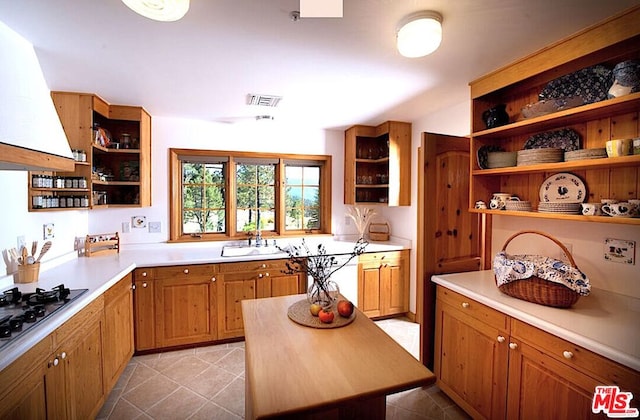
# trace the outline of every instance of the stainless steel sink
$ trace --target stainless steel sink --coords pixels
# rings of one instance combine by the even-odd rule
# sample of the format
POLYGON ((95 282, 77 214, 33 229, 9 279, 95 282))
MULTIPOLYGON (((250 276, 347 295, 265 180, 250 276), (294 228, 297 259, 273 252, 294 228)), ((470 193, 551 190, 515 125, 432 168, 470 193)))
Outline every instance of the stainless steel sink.
POLYGON ((222 252, 221 256, 226 257, 253 256, 251 255, 271 255, 280 254, 287 255, 275 246, 264 246, 260 247, 250 246, 225 246, 222 248, 222 252))

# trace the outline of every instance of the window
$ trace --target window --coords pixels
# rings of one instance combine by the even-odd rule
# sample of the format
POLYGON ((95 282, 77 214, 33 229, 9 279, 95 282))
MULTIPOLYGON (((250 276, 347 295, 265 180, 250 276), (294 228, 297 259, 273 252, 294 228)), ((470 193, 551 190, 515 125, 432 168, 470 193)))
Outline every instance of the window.
POLYGON ((331 156, 282 155, 241 152, 177 149, 170 149, 171 198, 170 241, 245 239, 259 229, 264 237, 331 232, 331 156))

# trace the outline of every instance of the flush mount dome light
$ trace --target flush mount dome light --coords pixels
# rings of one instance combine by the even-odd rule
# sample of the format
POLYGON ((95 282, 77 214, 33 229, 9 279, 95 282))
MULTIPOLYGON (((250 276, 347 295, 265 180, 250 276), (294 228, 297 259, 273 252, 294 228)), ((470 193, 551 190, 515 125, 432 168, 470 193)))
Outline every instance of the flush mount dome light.
POLYGON ((124 4, 137 13, 152 20, 163 21, 175 21, 180 19, 185 15, 189 8, 189 0, 122 0, 124 4))
POLYGON ((406 57, 413 58, 425 56, 435 51, 440 45, 442 38, 442 17, 439 13, 431 11, 422 11, 407 16, 400 24, 397 33, 397 47, 400 54, 406 57))

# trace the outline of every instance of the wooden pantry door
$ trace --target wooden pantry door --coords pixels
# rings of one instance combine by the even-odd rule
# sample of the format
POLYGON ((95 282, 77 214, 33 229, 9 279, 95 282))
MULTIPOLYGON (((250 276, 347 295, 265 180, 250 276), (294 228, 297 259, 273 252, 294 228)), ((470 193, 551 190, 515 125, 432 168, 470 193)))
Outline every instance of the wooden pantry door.
POLYGON ((457 137, 423 132, 418 155, 418 239, 417 254, 416 320, 421 324, 421 361, 431 369, 433 365, 433 349, 435 302, 435 285, 431 281, 431 275, 480 270, 482 265, 483 251, 486 247, 487 219, 484 215, 469 212, 470 152, 470 139, 463 137, 457 137))

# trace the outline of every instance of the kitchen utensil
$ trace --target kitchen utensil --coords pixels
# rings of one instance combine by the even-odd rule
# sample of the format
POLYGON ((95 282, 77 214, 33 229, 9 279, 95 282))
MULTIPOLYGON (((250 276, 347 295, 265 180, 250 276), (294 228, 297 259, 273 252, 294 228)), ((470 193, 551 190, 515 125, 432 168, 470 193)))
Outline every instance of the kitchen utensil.
POLYGON ((21 250, 21 260, 20 264, 24 265, 26 262, 28 254, 28 252, 25 246, 23 246, 21 250))
POLYGON ((31 256, 35 258, 36 253, 37 249, 38 241, 33 241, 32 244, 31 252, 31 256))
POLYGON ((36 258, 36 263, 40 262, 40 261, 44 255, 48 252, 52 245, 51 241, 48 241, 44 243, 39 255, 37 259, 36 258))

